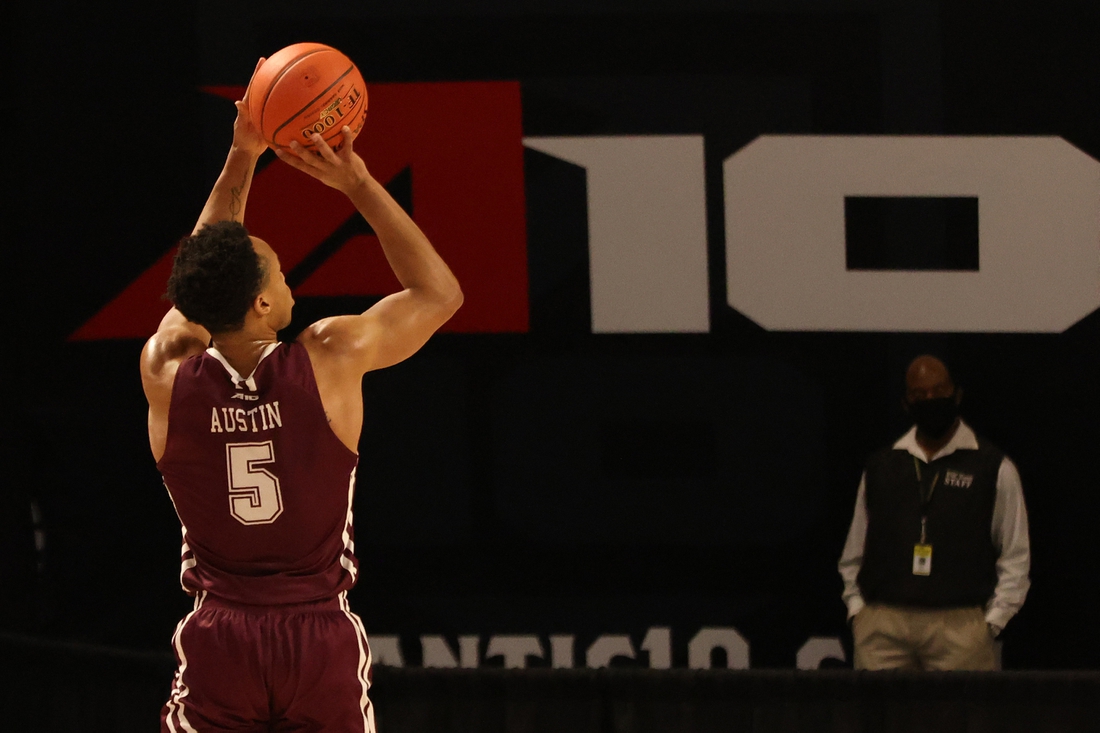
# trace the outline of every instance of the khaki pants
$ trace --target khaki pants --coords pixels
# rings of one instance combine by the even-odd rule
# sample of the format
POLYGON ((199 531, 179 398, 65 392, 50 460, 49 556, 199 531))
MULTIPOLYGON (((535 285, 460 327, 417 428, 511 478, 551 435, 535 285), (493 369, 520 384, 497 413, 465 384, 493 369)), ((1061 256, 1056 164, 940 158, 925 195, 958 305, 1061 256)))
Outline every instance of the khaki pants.
POLYGON ((874 670, 907 669, 942 670, 994 670, 996 665, 993 643, 981 608, 925 609, 869 604, 853 618, 854 662, 855 669, 874 670))

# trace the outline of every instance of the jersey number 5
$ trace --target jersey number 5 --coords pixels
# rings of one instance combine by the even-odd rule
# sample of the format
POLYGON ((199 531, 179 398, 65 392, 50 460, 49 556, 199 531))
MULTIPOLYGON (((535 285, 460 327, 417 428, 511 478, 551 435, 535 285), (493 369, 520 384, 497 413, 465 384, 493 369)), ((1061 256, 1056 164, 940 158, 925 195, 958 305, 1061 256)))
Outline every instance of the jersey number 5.
POLYGON ((283 509, 279 479, 261 465, 274 463, 274 452, 272 440, 259 443, 231 443, 226 445, 230 511, 234 518, 246 525, 267 524, 274 522, 281 514, 283 509))

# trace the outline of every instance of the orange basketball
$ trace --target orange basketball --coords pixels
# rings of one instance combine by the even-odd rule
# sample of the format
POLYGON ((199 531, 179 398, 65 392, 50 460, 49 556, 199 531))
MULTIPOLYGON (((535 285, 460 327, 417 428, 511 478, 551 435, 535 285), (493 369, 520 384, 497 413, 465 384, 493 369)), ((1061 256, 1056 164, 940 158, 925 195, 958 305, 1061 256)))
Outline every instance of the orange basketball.
POLYGON ((254 126, 272 147, 287 147, 293 139, 307 148, 313 148, 310 136, 316 132, 335 150, 342 144, 342 129, 346 124, 356 134, 364 123, 367 111, 367 90, 360 72, 347 56, 332 47, 317 43, 299 43, 282 48, 265 61, 251 81, 248 94, 250 113, 254 126))

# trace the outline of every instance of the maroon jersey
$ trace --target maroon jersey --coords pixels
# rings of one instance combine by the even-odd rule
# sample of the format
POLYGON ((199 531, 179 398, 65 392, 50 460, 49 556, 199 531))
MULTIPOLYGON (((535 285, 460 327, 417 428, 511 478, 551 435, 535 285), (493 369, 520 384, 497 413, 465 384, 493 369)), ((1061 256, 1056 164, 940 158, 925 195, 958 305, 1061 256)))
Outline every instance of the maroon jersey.
POLYGON ((270 345, 251 376, 240 376, 214 347, 180 364, 172 391, 165 451, 158 465, 183 527, 181 583, 188 593, 208 592, 212 595, 243 604, 301 603, 331 598, 354 585, 358 572, 352 536, 352 502, 357 456, 333 434, 321 403, 309 357, 301 343, 270 345))

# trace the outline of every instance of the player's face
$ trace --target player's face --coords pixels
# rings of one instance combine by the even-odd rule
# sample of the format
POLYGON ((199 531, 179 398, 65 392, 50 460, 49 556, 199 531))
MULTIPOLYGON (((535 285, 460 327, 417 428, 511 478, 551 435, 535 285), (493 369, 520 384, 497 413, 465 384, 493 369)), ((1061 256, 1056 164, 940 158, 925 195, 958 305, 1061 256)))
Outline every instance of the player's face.
POLYGON ((290 323, 294 301, 277 255, 263 240, 253 237, 252 241, 257 254, 264 260, 267 273, 267 281, 262 294, 264 298, 272 307, 268 317, 273 328, 277 331, 287 327, 290 323))

